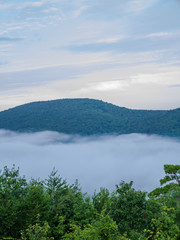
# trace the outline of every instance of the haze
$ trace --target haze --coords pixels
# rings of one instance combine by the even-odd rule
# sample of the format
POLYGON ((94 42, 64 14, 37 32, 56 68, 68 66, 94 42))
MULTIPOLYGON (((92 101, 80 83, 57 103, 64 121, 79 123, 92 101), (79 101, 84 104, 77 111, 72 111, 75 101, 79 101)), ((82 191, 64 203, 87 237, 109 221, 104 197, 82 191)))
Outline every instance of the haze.
POLYGON ((113 191, 115 184, 119 183, 123 180, 127 182, 134 180, 134 188, 149 191, 159 186, 159 179, 164 176, 163 167, 164 164, 179 164, 180 148, 180 140, 162 137, 152 135, 152 136, 138 134, 134 134, 117 136, 89 137, 85 138, 77 136, 66 135, 55 132, 23 133, 16 133, 4 130, 0 130, 0 169, 7 165, 10 169, 13 164, 20 167, 20 174, 26 176, 29 180, 31 177, 43 179, 47 178, 54 166, 63 178, 67 179, 68 183, 72 183, 78 179, 83 191, 92 194, 96 188, 97 192, 100 187, 106 187, 113 191))

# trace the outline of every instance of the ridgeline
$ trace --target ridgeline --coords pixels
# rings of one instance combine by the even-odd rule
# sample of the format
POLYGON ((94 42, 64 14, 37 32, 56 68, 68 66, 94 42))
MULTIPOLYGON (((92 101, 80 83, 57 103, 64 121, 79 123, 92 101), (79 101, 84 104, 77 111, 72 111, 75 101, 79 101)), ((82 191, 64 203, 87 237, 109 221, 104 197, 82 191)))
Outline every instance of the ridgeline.
POLYGON ((4 129, 22 132, 32 132, 48 130, 61 132, 68 134, 90 135, 111 134, 125 134, 134 133, 155 134, 167 136, 180 137, 180 108, 172 110, 133 110, 122 107, 115 106, 115 105, 98 100, 90 99, 84 98, 86 99, 64 99, 29 103, 7 110, 0 112, 0 129, 4 129))

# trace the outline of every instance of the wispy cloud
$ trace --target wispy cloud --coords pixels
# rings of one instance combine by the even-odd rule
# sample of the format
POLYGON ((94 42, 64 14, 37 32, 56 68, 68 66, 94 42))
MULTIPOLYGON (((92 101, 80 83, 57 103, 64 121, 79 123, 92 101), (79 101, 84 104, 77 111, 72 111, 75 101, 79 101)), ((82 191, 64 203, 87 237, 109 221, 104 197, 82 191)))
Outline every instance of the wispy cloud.
POLYGON ((2 11, 14 8, 15 5, 13 4, 5 4, 0 2, 0 11, 2 11))
POLYGON ((171 35, 170 33, 166 32, 160 32, 156 33, 152 33, 145 36, 145 37, 149 38, 158 37, 165 37, 171 35))
POLYGON ((127 9, 127 11, 133 12, 137 13, 142 11, 152 6, 157 2, 159 1, 157 0, 132 0, 128 1, 126 9, 127 9))
POLYGON ((131 82, 137 84, 137 83, 144 84, 152 83, 157 84, 167 85, 174 83, 174 85, 175 85, 179 84, 180 80, 180 70, 179 72, 176 68, 176 71, 170 71, 170 72, 163 70, 163 72, 156 73, 152 74, 139 74, 135 76, 132 77, 131 82))
POLYGON ((8 44, 2 45, 1 43, 0 48, 0 50, 6 50, 13 46, 12 44, 8 44))
POLYGON ((60 49, 65 49, 70 51, 79 52, 103 52, 114 51, 119 53, 128 52, 141 52, 149 50, 153 51, 157 49, 167 49, 166 43, 158 42, 155 43, 157 44, 152 44, 152 43, 149 36, 145 42, 143 38, 128 36, 130 37, 125 37, 121 36, 123 37, 111 37, 102 39, 98 39, 90 42, 84 43, 77 43, 69 45, 64 46, 60 46, 60 49))
POLYGON ((13 31, 18 30, 24 28, 21 26, 11 26, 13 27, 9 27, 8 26, 7 31, 13 31))
POLYGON ((53 7, 46 9, 42 10, 42 12, 47 13, 47 14, 51 12, 55 12, 59 11, 59 9, 55 7, 53 7))
POLYGON ((31 2, 26 2, 22 4, 22 5, 17 8, 20 9, 21 9, 21 10, 25 8, 37 8, 42 7, 45 3, 46 5, 46 1, 45 1, 41 0, 43 1, 31 2))
POLYGON ((104 43, 108 44, 112 43, 116 43, 126 38, 126 37, 122 35, 117 35, 119 36, 114 36, 106 38, 100 39, 95 40, 94 43, 104 43))
POLYGON ((128 88, 129 86, 129 82, 126 80, 108 80, 110 81, 106 80, 108 81, 100 81, 96 83, 90 83, 88 84, 90 85, 85 88, 80 89, 81 92, 83 93, 87 93, 93 91, 106 92, 115 91, 113 90, 118 91, 116 90, 122 91, 128 88))
POLYGON ((78 17, 83 13, 90 7, 88 6, 82 6, 78 8, 78 9, 73 12, 73 17, 76 18, 78 17))
POLYGON ((148 34, 144 36, 138 38, 167 38, 167 37, 171 38, 175 38, 180 36, 180 32, 179 30, 177 31, 162 32, 157 32, 148 34))

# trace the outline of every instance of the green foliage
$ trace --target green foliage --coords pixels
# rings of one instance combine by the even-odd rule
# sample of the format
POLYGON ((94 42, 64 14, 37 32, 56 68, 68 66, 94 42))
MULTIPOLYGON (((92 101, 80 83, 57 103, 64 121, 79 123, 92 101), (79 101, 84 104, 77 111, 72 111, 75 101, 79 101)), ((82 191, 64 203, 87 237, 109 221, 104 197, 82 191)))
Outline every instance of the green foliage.
POLYGON ((175 217, 174 210, 173 208, 169 208, 166 206, 165 205, 160 213, 158 218, 153 218, 151 221, 151 229, 149 230, 144 230, 146 237, 145 239, 148 240, 148 239, 153 240, 158 240, 162 239, 171 240, 176 240, 179 235, 180 231, 178 227, 175 223, 175 217))
POLYGON ((164 165, 164 170, 166 174, 166 176, 162 179, 160 181, 161 185, 162 185, 170 181, 175 180, 180 187, 180 165, 164 165))
POLYGON ((34 225, 30 225, 26 230, 21 232, 21 239, 24 240, 53 240, 52 236, 50 239, 47 235, 48 235, 49 228, 50 228, 47 222, 45 222, 43 226, 39 226, 41 225, 37 223, 34 225))
POLYGON ((94 212, 93 207, 90 201, 90 198, 83 194, 82 194, 81 190, 77 181, 73 185, 69 186, 60 176, 57 176, 57 171, 53 170, 48 178, 45 183, 46 187, 46 190, 50 197, 49 215, 48 222, 51 227, 51 231, 53 235, 57 238, 61 237, 65 232, 69 230, 71 224, 75 223, 79 225, 79 226, 83 226, 89 223, 92 216, 94 212))
POLYGON ((99 239, 117 239, 118 233, 118 227, 115 221, 112 220, 110 216, 105 214, 105 211, 99 215, 99 216, 92 224, 92 225, 96 230, 99 239))
POLYGON ((82 239, 123 240, 162 240, 169 239, 174 240, 179 239, 180 213, 180 189, 177 183, 176 188, 157 197, 153 196, 148 199, 145 192, 137 191, 132 187, 133 182, 128 183, 122 182, 116 186, 116 190, 111 193, 106 188, 101 188, 99 192, 94 194, 92 198, 82 193, 78 181, 70 185, 53 169, 48 178, 44 181, 32 179, 28 182, 19 176, 19 171, 14 165, 12 169, 4 168, 0 175, 0 239, 45 240, 75 239, 76 240, 82 239))
POLYGON ((57 172, 54 168, 53 170, 48 177, 48 179, 46 179, 45 184, 46 191, 49 197, 49 209, 48 211, 49 215, 47 220, 51 227, 51 231, 52 235, 58 238, 59 236, 63 235, 63 234, 65 230, 65 226, 64 221, 65 223, 66 216, 62 215, 65 213, 68 214, 68 211, 72 210, 68 208, 66 213, 67 203, 67 201, 65 201, 67 198, 69 191, 69 187, 65 180, 63 180, 58 174, 57 176, 57 172))
POLYGON ((175 192, 179 190, 180 188, 180 165, 164 165, 164 169, 166 176, 164 178, 160 180, 160 184, 162 185, 168 183, 168 184, 162 187, 157 188, 150 193, 149 196, 158 196, 171 192, 171 193, 175 191, 175 192), (176 183, 174 183, 175 180, 176 183), (171 182, 172 180, 173 182, 171 182))
POLYGON ((177 239, 176 234, 180 240, 180 232, 178 232, 176 228, 180 229, 180 187, 179 183, 180 179, 180 165, 164 165, 164 169, 166 176, 162 179, 160 181, 161 185, 166 184, 165 186, 157 188, 150 193, 149 196, 152 197, 158 197, 158 201, 165 205, 165 210, 161 211, 163 214, 160 219, 161 220, 154 219, 154 224, 157 228, 160 226, 156 226, 160 221, 165 221, 166 225, 164 224, 162 225, 167 227, 167 229, 161 228, 158 229, 159 234, 167 234, 166 238, 169 239, 177 239), (168 215, 167 212, 171 213, 172 208, 173 209, 173 213, 168 215), (174 232, 175 235, 171 234, 174 232), (167 224, 168 222, 170 224, 168 225, 167 224))
POLYGON ((90 225, 88 225, 83 229, 82 229, 76 225, 72 225, 72 227, 71 232, 64 235, 63 239, 72 239, 76 240, 83 239, 105 240, 107 239, 112 240, 119 239, 118 227, 117 226, 115 222, 111 219, 109 215, 104 214, 104 212, 103 212, 99 215, 98 215, 97 219, 93 221, 90 225))
POLYGON ((108 190, 109 189, 101 188, 99 193, 94 193, 94 195, 92 197, 94 207, 97 212, 97 213, 101 213, 102 211, 102 210, 106 209, 109 210, 110 208, 110 194, 108 190))
POLYGON ((0 181, 0 237, 2 236, 4 237, 13 236, 14 233, 18 233, 20 229, 17 228, 17 221, 19 226, 21 226, 21 219, 20 215, 21 200, 26 193, 27 183, 25 179, 26 178, 21 178, 19 175, 19 167, 16 171, 14 164, 11 170, 9 169, 5 166, 3 172, 1 170, 0 181))
POLYGON ((114 221, 116 221, 119 230, 122 235, 126 232, 130 233, 132 230, 137 231, 142 231, 143 229, 146 225, 148 220, 147 211, 147 206, 146 193, 139 191, 134 190, 132 187, 133 182, 127 183, 122 182, 118 185, 116 185, 116 190, 113 194, 111 198, 111 205, 110 214, 112 217, 114 221))
POLYGON ((21 205, 21 209, 20 207, 22 219, 24 219, 24 222, 23 226, 24 228, 29 226, 30 225, 35 223, 36 221, 37 215, 39 215, 40 220, 47 219, 48 215, 49 207, 49 197, 45 190, 44 184, 43 182, 38 180, 32 179, 29 183, 27 189, 27 193, 22 200, 21 205))
POLYGON ((91 99, 60 99, 62 100, 57 100, 41 102, 36 102, 23 105, 1 112, 0 113, 0 128, 18 131, 38 131, 49 130, 61 132, 69 134, 89 135, 98 134, 109 134, 116 133, 120 134, 133 133, 137 133, 156 134, 180 137, 180 108, 168 111, 146 110, 133 110, 116 106, 112 104, 97 100, 91 99))

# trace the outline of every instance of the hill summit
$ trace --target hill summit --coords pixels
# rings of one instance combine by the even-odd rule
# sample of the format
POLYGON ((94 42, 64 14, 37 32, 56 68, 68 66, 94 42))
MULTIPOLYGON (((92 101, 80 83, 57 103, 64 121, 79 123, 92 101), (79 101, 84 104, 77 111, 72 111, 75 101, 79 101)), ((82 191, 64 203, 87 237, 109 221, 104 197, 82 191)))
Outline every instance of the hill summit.
POLYGON ((90 99, 85 98, 80 99, 76 99, 65 99, 46 101, 35 102, 26 104, 7 110, 0 112, 0 128, 16 131, 25 132, 31 132, 48 130, 61 132, 68 134, 91 135, 98 134, 121 134, 136 133, 155 134, 180 137, 180 108, 172 110, 134 110, 116 106, 112 104, 104 102, 100 100, 90 99))

